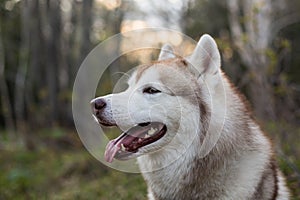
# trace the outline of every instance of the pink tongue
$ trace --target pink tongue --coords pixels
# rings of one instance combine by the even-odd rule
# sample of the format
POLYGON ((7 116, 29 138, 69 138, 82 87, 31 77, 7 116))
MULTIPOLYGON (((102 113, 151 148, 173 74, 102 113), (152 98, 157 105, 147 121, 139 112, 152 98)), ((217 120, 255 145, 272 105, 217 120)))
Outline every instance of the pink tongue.
POLYGON ((111 142, 110 140, 106 147, 105 154, 105 160, 110 163, 112 162, 115 155, 120 149, 120 144, 119 146, 120 140, 117 144, 113 144, 115 143, 115 140, 111 140, 111 142))
POLYGON ((143 125, 139 124, 139 125, 133 127, 119 136, 119 137, 113 140, 109 141, 109 142, 106 147, 105 154, 104 152, 105 159, 106 161, 111 163, 113 160, 113 159, 117 153, 121 148, 121 144, 123 143, 123 145, 130 144, 134 139, 139 138, 143 138, 144 135, 153 127, 159 127, 157 124, 157 122, 153 122, 152 124, 148 123, 149 124, 143 125))
MULTIPOLYGON (((124 142, 125 138, 129 135, 133 136, 134 137, 129 137, 131 140, 136 137, 137 137, 146 131, 150 128, 150 126, 146 127, 136 126, 127 131, 127 132, 122 134, 117 138, 113 140, 109 141, 109 142, 106 147, 105 154, 104 152, 105 159, 106 161, 111 163, 116 154, 120 149, 121 143, 124 142), (116 142, 117 140, 117 144, 116 142)), ((130 142, 127 137, 127 142, 130 142)))

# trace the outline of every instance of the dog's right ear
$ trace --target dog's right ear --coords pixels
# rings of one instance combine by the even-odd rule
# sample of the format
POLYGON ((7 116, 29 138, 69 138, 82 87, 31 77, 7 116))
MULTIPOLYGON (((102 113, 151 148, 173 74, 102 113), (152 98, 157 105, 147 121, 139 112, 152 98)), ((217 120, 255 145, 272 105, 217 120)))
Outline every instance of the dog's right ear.
POLYGON ((191 71, 198 77, 202 75, 215 75, 219 70, 221 62, 220 55, 217 45, 215 41, 210 35, 206 34, 204 34, 200 39, 196 47, 191 56, 187 59, 191 66, 190 67, 191 71))
POLYGON ((171 45, 167 44, 165 44, 161 49, 159 56, 158 61, 169 59, 174 58, 176 57, 174 53, 174 51, 171 45))

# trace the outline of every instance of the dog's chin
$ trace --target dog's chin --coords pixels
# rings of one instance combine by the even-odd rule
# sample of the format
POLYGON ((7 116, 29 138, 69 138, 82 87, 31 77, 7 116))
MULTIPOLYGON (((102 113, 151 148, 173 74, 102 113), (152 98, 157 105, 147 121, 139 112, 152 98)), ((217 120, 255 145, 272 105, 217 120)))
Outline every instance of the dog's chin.
POLYGON ((148 145, 155 143, 163 138, 167 131, 167 127, 164 123, 158 122, 148 122, 142 123, 136 125, 124 132, 117 138, 110 141, 107 145, 105 152, 105 159, 107 162, 111 162, 115 159, 120 160, 126 160, 130 159, 135 158, 146 153, 144 150, 147 149, 148 145))
POLYGON ((138 152, 132 153, 134 152, 127 152, 125 151, 121 153, 122 152, 117 153, 114 157, 114 159, 116 159, 120 161, 124 161, 136 158, 142 155, 143 155, 143 154, 139 152, 139 149, 138 152))
POLYGON ((113 123, 104 119, 100 118, 95 115, 92 115, 95 121, 100 125, 104 127, 110 127, 117 126, 117 124, 115 123, 113 123))
POLYGON ((109 127, 118 126, 116 124, 104 121, 98 121, 100 125, 105 127, 109 127))

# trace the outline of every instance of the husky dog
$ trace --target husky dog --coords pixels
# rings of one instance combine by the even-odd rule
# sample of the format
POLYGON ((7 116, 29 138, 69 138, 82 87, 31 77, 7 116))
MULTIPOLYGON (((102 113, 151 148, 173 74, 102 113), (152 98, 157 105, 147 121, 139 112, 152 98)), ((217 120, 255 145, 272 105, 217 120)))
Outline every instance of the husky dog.
POLYGON ((278 168, 275 161, 271 143, 252 117, 245 100, 220 69, 221 61, 218 48, 213 38, 208 35, 203 35, 191 55, 184 58, 175 55, 170 45, 164 45, 160 53, 158 60, 148 65, 139 66, 128 81, 129 88, 123 92, 95 98, 91 103, 94 116, 99 123, 104 126, 117 126, 126 131, 117 138, 109 142, 106 148, 105 159, 111 163, 113 159, 124 160, 137 158, 140 168, 148 186, 148 198, 152 200, 173 199, 183 200, 192 199, 229 199, 233 200, 248 199, 269 200, 276 199, 280 200, 289 199, 289 192, 285 185, 285 180, 278 168))

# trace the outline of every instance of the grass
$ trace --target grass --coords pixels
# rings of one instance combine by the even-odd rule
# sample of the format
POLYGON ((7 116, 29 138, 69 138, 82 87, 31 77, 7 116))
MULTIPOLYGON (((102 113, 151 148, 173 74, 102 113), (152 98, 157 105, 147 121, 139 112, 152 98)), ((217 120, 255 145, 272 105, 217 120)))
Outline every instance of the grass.
POLYGON ((141 175, 137 174, 122 173, 107 167, 102 164, 89 154, 83 147, 69 148, 66 149, 58 148, 51 143, 51 146, 38 147, 35 151, 26 151, 23 149, 17 148, 13 150, 9 148, 5 150, 0 150, 0 199, 91 199, 99 199, 103 200, 114 199, 135 199, 139 200, 146 199, 146 185, 141 175))
MULTIPOLYGON (((141 200, 146 199, 146 184, 140 174, 131 174, 117 171, 103 165, 88 153, 79 140, 76 133, 66 130, 58 128, 50 130, 43 130, 36 133, 34 142, 36 145, 33 151, 24 150, 13 143, 4 138, 0 144, 0 199, 96 199, 107 200, 116 199, 120 199, 141 200)), ((284 123, 267 123, 264 128, 274 140, 276 149, 281 149, 278 153, 278 162, 280 167, 287 178, 289 187, 293 195, 293 199, 300 199, 300 179, 299 175, 300 163, 300 156, 299 140, 300 130, 284 123), (285 131, 290 134, 282 134, 285 131)))

